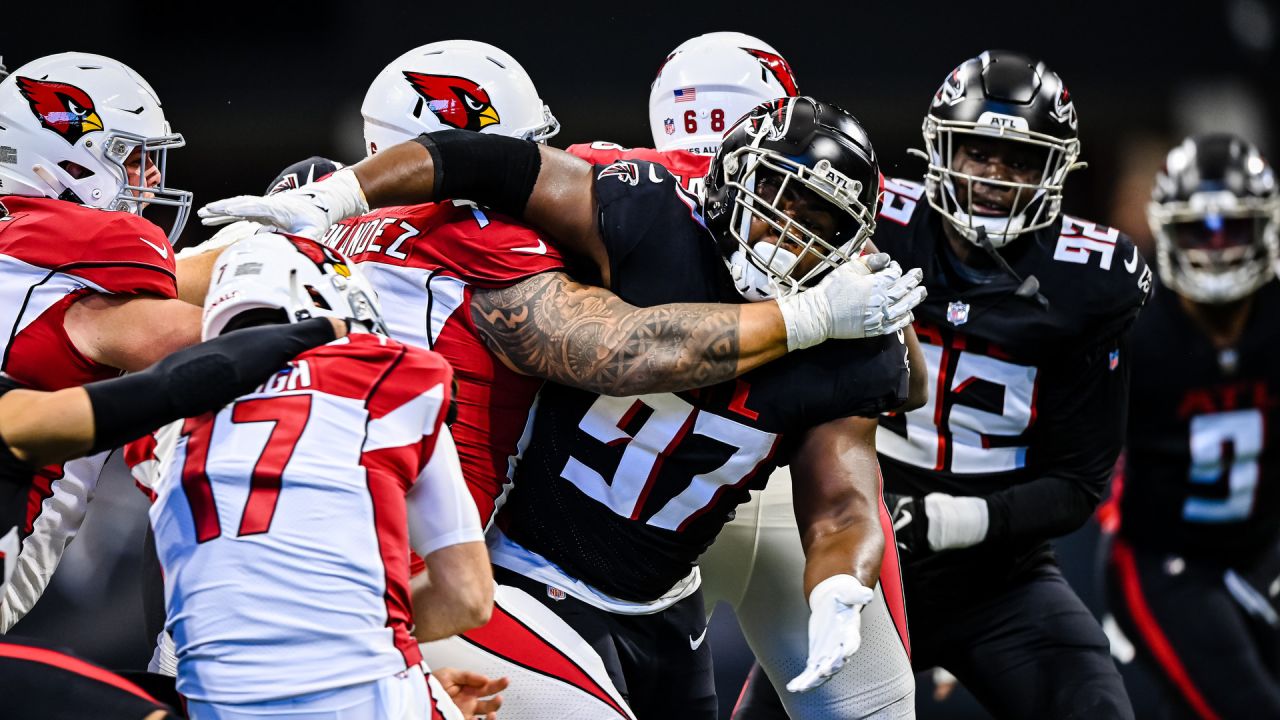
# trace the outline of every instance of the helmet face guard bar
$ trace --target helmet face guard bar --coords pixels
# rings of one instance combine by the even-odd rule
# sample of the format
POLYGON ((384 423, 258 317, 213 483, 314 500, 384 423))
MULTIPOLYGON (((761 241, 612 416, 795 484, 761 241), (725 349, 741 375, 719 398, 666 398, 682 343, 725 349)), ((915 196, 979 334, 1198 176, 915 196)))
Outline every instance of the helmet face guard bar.
POLYGON ((727 177, 726 186, 735 191, 729 227, 731 233, 749 262, 772 280, 778 296, 790 294, 810 285, 827 272, 856 256, 875 230, 875 213, 858 199, 863 189, 860 181, 850 179, 833 169, 825 159, 812 168, 790 160, 778 153, 747 146, 738 149, 724 160, 727 177), (829 240, 825 239, 783 211, 780 206, 789 192, 798 189, 807 190, 825 202, 831 212, 837 216, 838 232, 829 240), (760 247, 749 239, 753 219, 759 219, 778 233, 780 241, 760 247), (771 174, 780 177, 780 184, 772 200, 766 199, 757 192, 761 178, 771 174), (811 256, 818 260, 804 275, 796 276, 805 259, 811 256), (799 246, 799 251, 780 254, 784 240, 799 246))
POLYGON ((130 212, 140 215, 147 205, 155 205, 176 208, 176 217, 168 235, 170 242, 176 243, 189 217, 192 203, 192 192, 167 187, 167 162, 169 150, 184 147, 186 142, 179 133, 156 137, 147 137, 115 131, 103 138, 104 147, 103 156, 119 173, 123 182, 122 188, 108 208, 130 212), (130 184, 126 163, 135 148, 139 154, 139 185, 130 184), (155 186, 145 185, 150 165, 158 171, 159 179, 155 186))
POLYGON ((1055 221, 1060 211, 1064 181, 1069 172, 1084 165, 1077 163, 1080 150, 1079 139, 1065 140, 1044 134, 1005 126, 991 126, 970 122, 941 120, 928 115, 924 121, 923 132, 926 147, 928 198, 930 205, 954 225, 969 241, 976 241, 977 227, 973 193, 967 192, 967 201, 962 208, 956 189, 957 182, 969 188, 976 184, 1015 191, 1010 214, 1004 218, 991 218, 995 223, 982 223, 996 246, 1003 245, 1016 236, 1046 227, 1055 221), (1045 150, 1045 158, 1038 183, 1033 184, 979 177, 952 169, 957 147, 967 137, 1016 142, 1045 150))
POLYGON ((530 130, 523 135, 523 138, 538 143, 544 143, 559 133, 561 129, 561 124, 551 111, 548 105, 543 105, 543 112, 544 122, 540 125, 530 130))

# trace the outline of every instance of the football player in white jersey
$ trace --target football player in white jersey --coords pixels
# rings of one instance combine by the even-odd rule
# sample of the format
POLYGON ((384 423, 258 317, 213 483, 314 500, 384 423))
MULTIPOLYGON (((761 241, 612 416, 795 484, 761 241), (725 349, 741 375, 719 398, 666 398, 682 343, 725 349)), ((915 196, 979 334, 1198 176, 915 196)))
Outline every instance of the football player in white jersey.
POLYGON ((248 718, 285 711, 313 718, 462 718, 437 681, 425 673, 416 641, 442 638, 486 622, 491 609, 493 584, 476 510, 468 497, 445 419, 452 400, 452 372, 441 356, 387 339, 372 290, 343 257, 309 240, 261 233, 234 246, 219 258, 204 313, 203 334, 209 338, 245 325, 287 322, 321 314, 352 319, 354 335, 302 354, 269 381, 219 411, 185 420, 174 453, 161 465, 151 517, 164 574, 167 620, 178 658, 178 685, 193 718, 248 718), (409 585, 409 545, 424 558, 429 572, 409 585))
MULTIPOLYGON (((173 133, 153 88, 132 69, 109 57, 73 52, 38 58, 17 68, 0 82, 0 228, 0 322, 6 330, 0 371, 33 389, 52 391, 139 370, 200 339, 200 309, 213 255, 176 261, 173 248, 190 209, 191 193, 167 186, 168 152, 184 146, 183 136, 173 133), (174 207, 177 219, 167 233, 141 215, 150 206, 174 207)), ((81 525, 105 458, 106 452, 37 471, 21 529, 22 545, 11 583, 0 600, 0 632, 6 632, 34 606, 81 525)))
MULTIPOLYGON (((6 585, 10 569, 16 564, 18 531, 26 512, 31 479, 39 467, 117 446, 166 422, 216 409, 270 378, 284 364, 300 352, 322 345, 346 334, 346 323, 333 318, 316 318, 289 325, 244 329, 171 355, 146 371, 53 392, 32 390, 6 376, 0 376, 0 587, 6 585)), ((107 720, 153 720, 177 717, 144 689, 120 676, 42 644, 9 636, 0 643, 0 694, 7 717, 92 717, 107 720)))
MULTIPOLYGON (((850 666, 820 687, 801 693, 785 692, 783 686, 803 668, 808 651, 809 609, 802 596, 804 556, 793 508, 790 469, 784 467, 773 474, 765 488, 740 507, 709 550, 700 558, 706 607, 711 610, 721 599, 733 607, 746 637, 769 680, 780 693, 782 705, 791 716, 817 719, 855 717, 911 717, 914 709, 914 680, 908 657, 906 627, 894 541, 886 537, 886 553, 874 601, 862 609, 863 647, 848 662, 850 666)), ((623 159, 641 159, 661 163, 678 176, 686 187, 699 189, 721 138, 715 120, 729 116, 729 122, 760 102, 797 93, 797 82, 789 64, 773 47, 755 37, 733 32, 715 32, 692 38, 673 50, 661 67, 650 93, 649 116, 654 148, 623 149, 603 142, 571 146, 568 151, 592 162, 605 163, 623 159)), ((734 716, 759 720, 782 712, 771 692, 756 690, 743 696, 734 716)), ((924 387, 913 381, 913 407, 923 401, 924 387)), ((911 343, 916 368, 924 368, 914 336, 911 343)), ((913 373, 913 380, 923 379, 923 370, 913 373)))

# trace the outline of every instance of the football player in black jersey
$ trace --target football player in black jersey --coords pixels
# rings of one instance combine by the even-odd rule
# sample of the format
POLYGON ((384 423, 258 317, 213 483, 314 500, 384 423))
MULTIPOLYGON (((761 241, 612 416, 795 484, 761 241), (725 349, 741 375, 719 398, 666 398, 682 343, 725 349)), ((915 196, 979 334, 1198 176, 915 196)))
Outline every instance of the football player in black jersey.
POLYGON ((1048 541, 1082 526, 1099 503, 1122 442, 1130 362, 1125 338, 1151 286, 1151 273, 1130 241, 1115 230, 1060 213, 1063 183, 1078 161, 1077 112, 1062 80, 1042 62, 1013 52, 988 51, 957 66, 934 95, 923 126, 928 167, 924 184, 888 179, 874 243, 905 266, 923 268, 930 297, 916 309, 915 327, 926 355, 932 397, 924 408, 883 418, 876 438, 887 496, 904 557, 904 578, 916 669, 942 666, 956 675, 995 716, 1003 718, 1130 718, 1134 715, 1102 630, 1060 574, 1048 541))
POLYGON ((1109 550, 1106 573, 1110 606, 1123 630, 1164 683, 1171 717, 1226 718, 1280 717, 1280 470, 1276 451, 1280 438, 1280 287, 1275 277, 1280 209, 1275 175, 1252 144, 1231 134, 1190 137, 1171 151, 1157 179, 1147 214, 1156 240, 1159 288, 1134 329, 1132 360, 1134 367, 1123 470, 1116 483, 1119 526, 1109 550))
MULTIPOLYGON (((906 352, 898 333, 873 339, 829 342, 786 355, 735 380, 692 391, 617 398, 552 384, 544 388, 491 549, 503 583, 522 591, 537 607, 521 622, 491 623, 489 636, 467 635, 469 641, 508 658, 523 644, 546 648, 538 670, 602 698, 602 717, 716 717, 696 561, 738 504, 780 463, 791 462, 796 480, 796 510, 806 549, 806 591, 812 611, 809 664, 790 686, 802 692, 834 674, 857 646, 859 614, 878 578, 885 535, 874 458, 874 414, 901 405, 907 394, 906 352)), ((270 198, 238 198, 206 208, 204 214, 270 221, 294 230, 322 226, 358 206, 427 201, 458 195, 531 220, 562 240, 593 238, 597 247, 586 250, 604 284, 628 302, 642 307, 674 302, 737 302, 774 296, 784 308, 844 272, 867 273, 887 260, 854 258, 873 226, 880 174, 868 138, 854 119, 840 109, 804 97, 763 105, 730 130, 713 166, 704 203, 684 192, 666 170, 644 161, 624 161, 592 169, 560 153, 504 138, 454 132, 433 133, 355 166, 356 188, 321 183, 270 198)), ((914 270, 881 290, 895 298, 895 316, 870 319, 880 332, 921 298, 914 270)), ((789 323, 831 322, 819 303, 799 314, 783 309, 789 323)), ((515 705, 521 679, 513 679, 504 712, 515 705)))

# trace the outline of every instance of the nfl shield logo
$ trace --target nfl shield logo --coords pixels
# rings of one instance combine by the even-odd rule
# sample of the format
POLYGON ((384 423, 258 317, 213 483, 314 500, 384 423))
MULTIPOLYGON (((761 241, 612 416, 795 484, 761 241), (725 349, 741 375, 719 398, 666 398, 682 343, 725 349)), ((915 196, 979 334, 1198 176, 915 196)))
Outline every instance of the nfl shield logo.
POLYGON ((969 304, 961 301, 953 301, 948 306, 946 316, 947 320, 955 326, 963 325, 968 321, 970 308, 969 304))
POLYGON ((1118 368, 1120 361, 1120 353, 1119 349, 1113 349, 1109 355, 1109 369, 1113 371, 1118 368))
POLYGON ((673 118, 666 118, 664 122, 664 127, 666 135, 673 135, 675 131, 675 124, 673 118))
POLYGON ((553 586, 547 585, 546 588, 548 597, 553 600, 558 601, 563 601, 566 597, 566 593, 562 590, 553 586))

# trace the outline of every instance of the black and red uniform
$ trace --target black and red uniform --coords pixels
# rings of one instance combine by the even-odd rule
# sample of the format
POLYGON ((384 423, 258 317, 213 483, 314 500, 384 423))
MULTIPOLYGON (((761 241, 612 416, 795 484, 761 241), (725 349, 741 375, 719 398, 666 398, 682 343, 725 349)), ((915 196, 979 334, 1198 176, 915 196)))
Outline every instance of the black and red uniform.
POLYGON ((904 557, 903 570, 915 668, 942 666, 954 673, 991 712, 1002 717, 1133 717, 1101 628, 1062 577, 1048 541, 1082 526, 1100 501, 1122 442, 1129 377, 1128 332, 1150 290, 1152 274, 1131 242, 1117 231, 1066 215, 1043 229, 1017 238, 999 251, 1019 277, 1036 276, 1038 291, 996 268, 981 272, 957 259, 943 231, 946 220, 929 206, 919 183, 888 179, 874 243, 905 267, 921 267, 929 296, 914 312, 929 378, 930 396, 924 408, 882 418, 876 442, 887 493, 922 496, 934 493, 985 498, 988 511, 987 537, 974 546, 904 557))
POLYGON ((1228 590, 1227 572, 1260 588, 1263 604, 1275 605, 1275 596, 1268 587, 1280 573, 1280 326, 1280 281, 1272 280, 1255 293, 1238 346, 1219 349, 1194 323, 1177 294, 1162 286, 1135 327, 1132 344, 1134 368, 1123 471, 1117 482, 1118 524, 1106 558, 1107 595, 1116 620, 1167 688, 1173 716, 1207 718, 1280 717, 1280 629, 1265 620, 1265 607, 1252 614, 1228 590))

